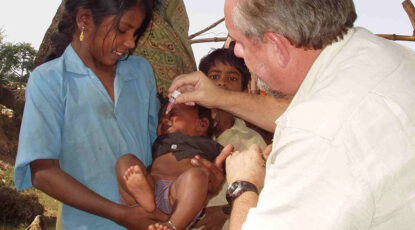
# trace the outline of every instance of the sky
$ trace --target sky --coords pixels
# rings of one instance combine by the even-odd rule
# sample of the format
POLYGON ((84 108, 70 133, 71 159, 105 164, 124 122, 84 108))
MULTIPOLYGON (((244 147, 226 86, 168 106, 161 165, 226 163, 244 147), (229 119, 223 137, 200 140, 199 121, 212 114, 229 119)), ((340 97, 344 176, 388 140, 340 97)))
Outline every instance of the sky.
MULTIPOLYGON (((0 0, 0 26, 3 30, 7 41, 15 43, 20 42, 26 42, 31 43, 34 48, 38 49, 42 41, 44 35, 52 20, 61 1, 62 0, 0 0)), ((390 34, 411 35, 413 30, 407 15, 402 6, 403 0, 398 1, 394 0, 355 0, 355 5, 358 16, 355 26, 360 26, 365 27, 375 33, 390 34)), ((223 12, 224 0, 184 0, 190 21, 189 35, 201 30, 223 17, 223 12)), ((223 46, 223 42, 211 43, 196 44, 192 45, 197 64, 202 56, 206 55, 212 48, 218 48, 223 46)), ((218 27, 197 38, 216 37, 226 37, 227 33, 224 23, 221 23, 218 27)), ((398 42, 414 50, 415 50, 415 42, 398 42)))

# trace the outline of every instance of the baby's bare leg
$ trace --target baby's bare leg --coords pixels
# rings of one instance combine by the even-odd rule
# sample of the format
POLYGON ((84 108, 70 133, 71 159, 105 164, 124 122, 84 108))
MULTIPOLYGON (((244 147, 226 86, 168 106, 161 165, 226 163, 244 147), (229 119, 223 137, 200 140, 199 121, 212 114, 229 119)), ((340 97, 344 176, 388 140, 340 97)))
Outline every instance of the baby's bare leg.
POLYGON ((117 160, 116 167, 116 171, 117 177, 120 187, 120 192, 125 200, 130 204, 135 201, 139 203, 146 211, 151 212, 155 210, 154 196, 154 192, 147 179, 146 169, 143 163, 135 156, 131 154, 126 154, 121 157, 117 160))
POLYGON ((174 202, 173 208, 173 212, 170 218, 171 223, 178 229, 183 229, 192 221, 195 216, 203 207, 207 197, 208 189, 208 175, 202 169, 198 168, 191 168, 179 176, 175 183, 173 185, 171 189, 171 198, 174 202))

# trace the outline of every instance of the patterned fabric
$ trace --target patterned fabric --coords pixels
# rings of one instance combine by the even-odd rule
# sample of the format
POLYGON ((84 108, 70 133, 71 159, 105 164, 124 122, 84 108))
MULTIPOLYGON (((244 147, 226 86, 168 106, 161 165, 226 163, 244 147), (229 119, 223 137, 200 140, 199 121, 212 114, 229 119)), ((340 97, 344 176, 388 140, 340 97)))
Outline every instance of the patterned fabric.
POLYGON ((173 79, 178 75, 195 71, 196 67, 194 56, 188 37, 189 22, 185 6, 183 0, 163 0, 155 11, 153 19, 144 35, 140 39, 139 43, 134 53, 136 55, 145 57, 153 67, 158 91, 162 96, 167 96, 167 91, 173 79))

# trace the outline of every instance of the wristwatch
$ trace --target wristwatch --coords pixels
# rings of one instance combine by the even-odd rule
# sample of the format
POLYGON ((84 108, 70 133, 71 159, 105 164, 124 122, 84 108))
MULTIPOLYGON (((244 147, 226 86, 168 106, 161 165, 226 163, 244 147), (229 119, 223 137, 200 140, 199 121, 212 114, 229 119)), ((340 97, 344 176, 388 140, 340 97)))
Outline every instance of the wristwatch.
POLYGON ((226 193, 226 198, 229 204, 232 204, 233 201, 243 193, 247 191, 252 191, 258 194, 259 194, 257 187, 253 184, 247 181, 244 181, 240 180, 234 182, 230 185, 229 186, 226 193))

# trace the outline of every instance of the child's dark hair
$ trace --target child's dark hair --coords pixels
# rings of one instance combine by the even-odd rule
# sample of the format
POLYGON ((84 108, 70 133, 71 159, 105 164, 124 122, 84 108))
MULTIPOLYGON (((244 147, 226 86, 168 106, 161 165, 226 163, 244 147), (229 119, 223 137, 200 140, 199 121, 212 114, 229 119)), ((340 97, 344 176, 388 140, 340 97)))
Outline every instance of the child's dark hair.
MULTIPOLYGON (((51 36, 52 44, 52 50, 45 59, 44 62, 54 59, 61 56, 66 48, 71 42, 77 27, 76 21, 76 17, 78 9, 87 9, 91 11, 95 25, 99 25, 106 16, 117 15, 112 26, 117 28, 123 14, 132 7, 139 6, 143 8, 145 15, 143 22, 139 29, 135 33, 136 37, 135 44, 137 44, 139 38, 145 31, 152 17, 153 6, 157 3, 158 0, 65 0, 64 12, 60 21, 58 24, 58 32, 51 36)), ((130 50, 131 55, 132 50, 130 50)))
MULTIPOLYGON (((196 108, 198 109, 198 114, 199 118, 207 118, 209 122, 209 126, 207 132, 207 136, 211 138, 213 135, 214 129, 214 125, 212 117, 211 110, 205 107, 196 104, 195 107, 196 108)), ((165 97, 164 98, 161 94, 157 94, 157 96, 159 99, 162 107, 169 102, 169 99, 165 97)), ((159 116, 160 118, 160 114, 159 112, 159 116)))
POLYGON ((202 58, 199 64, 199 70, 203 72, 203 73, 207 75, 209 71, 210 68, 215 65, 216 62, 221 62, 224 64, 228 64, 236 68, 240 73, 242 77, 241 86, 241 91, 245 90, 247 87, 248 83, 250 80, 250 73, 248 69, 245 64, 244 60, 241 58, 236 57, 232 49, 222 48, 218 49, 216 49, 211 52, 207 55, 202 58))

